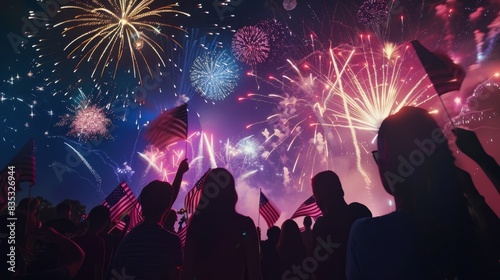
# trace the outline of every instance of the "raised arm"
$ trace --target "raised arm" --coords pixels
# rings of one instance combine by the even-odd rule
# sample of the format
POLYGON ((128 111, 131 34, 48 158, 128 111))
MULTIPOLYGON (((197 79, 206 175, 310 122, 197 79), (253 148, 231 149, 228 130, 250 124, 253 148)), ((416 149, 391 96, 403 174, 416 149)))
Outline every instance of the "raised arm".
POLYGON ((189 169, 189 165, 187 161, 187 159, 184 159, 179 165, 176 175, 172 184, 173 190, 174 190, 170 207, 171 207, 176 200, 177 196, 178 196, 182 180, 184 173, 188 171, 189 169))
POLYGON ((487 154, 476 135, 473 131, 471 131, 459 128, 455 128, 453 132, 456 136, 456 144, 459 149, 465 154, 475 161, 481 168, 495 187, 498 193, 500 193, 500 167, 497 163, 494 158, 487 154))

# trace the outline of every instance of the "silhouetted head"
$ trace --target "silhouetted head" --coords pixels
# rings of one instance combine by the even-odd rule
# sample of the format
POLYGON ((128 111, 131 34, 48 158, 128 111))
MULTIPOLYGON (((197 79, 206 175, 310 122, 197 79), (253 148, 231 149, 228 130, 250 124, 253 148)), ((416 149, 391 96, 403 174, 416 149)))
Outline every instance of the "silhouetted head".
POLYGON ((449 148, 447 139, 440 128, 430 114, 424 109, 413 107, 403 107, 400 111, 386 118, 381 124, 378 135, 379 172, 385 190, 396 197, 396 206, 403 201, 414 203, 416 197, 423 198, 432 196, 445 197, 457 192, 454 186, 449 189, 446 186, 455 184, 454 179, 455 174, 454 159, 449 148))
POLYGON ((317 174, 312 178, 312 188, 315 199, 318 206, 323 213, 329 213, 331 209, 340 204, 345 205, 344 194, 340 180, 336 173, 330 170, 324 171, 317 174))
MULTIPOLYGON (((465 237, 458 237, 462 234, 469 236, 464 221, 470 219, 465 202, 463 193, 459 183, 453 156, 448 146, 448 142, 444 134, 430 114, 423 109, 412 107, 403 107, 400 111, 386 118, 381 124, 378 135, 379 171, 383 185, 386 191, 394 196, 397 211, 403 210, 416 221, 416 233, 420 242, 418 246, 422 260, 422 271, 426 271, 425 265, 437 270, 446 271, 453 262, 458 258, 454 256, 457 246, 461 247, 465 237)), ((445 278, 437 273, 433 273, 434 278, 445 278)))
POLYGON ((142 207, 142 214, 146 220, 147 219, 155 220, 159 222, 166 211, 170 209, 171 199, 172 201, 173 190, 172 186, 167 182, 156 180, 146 185, 142 191, 139 197, 139 201, 142 207))
POLYGON ((280 237, 281 231, 281 229, 280 228, 276 226, 272 226, 267 230, 267 234, 268 240, 274 243, 274 244, 278 244, 277 243, 280 237))
POLYGON ((235 213, 235 208, 238 198, 235 186, 234 176, 227 170, 223 168, 216 168, 209 171, 209 172, 205 177, 202 186, 202 195, 198 204, 195 215, 200 214, 211 213, 217 215, 223 215, 229 213, 235 213))
POLYGON ((63 201, 56 206, 56 215, 59 217, 70 218, 71 214, 72 207, 71 206, 68 202, 64 201, 63 201))
POLYGON ((17 207, 16 208, 16 212, 20 213, 21 214, 25 214, 29 211, 30 214, 34 214, 37 212, 40 205, 40 201, 36 198, 24 198, 19 202, 17 207))
POLYGON ((302 244, 304 247, 303 243, 302 238, 299 227, 296 222, 290 219, 288 219, 282 224, 280 237, 278 247, 284 248, 287 247, 295 247, 298 245, 302 244))
POLYGON ((306 229, 310 229, 312 225, 312 218, 309 216, 305 216, 303 222, 303 224, 306 229))
POLYGON ((101 205, 97 205, 99 206, 94 207, 89 213, 87 217, 88 229, 91 230, 95 231, 99 233, 106 228, 110 222, 110 211, 108 207, 101 205))

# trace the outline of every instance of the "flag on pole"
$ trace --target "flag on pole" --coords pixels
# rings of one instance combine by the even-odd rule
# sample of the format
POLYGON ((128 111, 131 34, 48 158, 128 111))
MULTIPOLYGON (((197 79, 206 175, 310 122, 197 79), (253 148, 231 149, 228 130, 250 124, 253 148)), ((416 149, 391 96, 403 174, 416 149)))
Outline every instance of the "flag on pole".
POLYGON ((322 213, 316 203, 315 197, 313 195, 303 202, 294 213, 290 219, 292 219, 303 216, 309 216, 315 219, 322 215, 322 213))
POLYGON ((197 206, 202 194, 202 186, 205 178, 210 171, 212 169, 208 169, 208 171, 202 176, 200 178, 195 184, 193 188, 186 194, 184 204, 184 208, 185 208, 188 215, 195 213, 197 206))
POLYGON ((259 208, 259 212, 262 216, 266 222, 268 226, 269 227, 273 226, 280 216, 280 214, 279 210, 271 204, 271 203, 264 194, 260 190, 259 208))
POLYGON ((145 136, 149 143, 161 150, 165 148, 165 147, 178 141, 187 139, 188 123, 187 105, 186 103, 182 105, 163 112, 160 116, 151 122, 145 136))
POLYGON ((126 182, 122 182, 106 197, 102 204, 110 209, 110 216, 111 222, 116 222, 122 218, 136 203, 137 205, 137 200, 132 192, 126 182))
POLYGON ((36 181, 36 160, 34 152, 34 139, 30 139, 19 151, 10 162, 0 172, 0 211, 4 209, 7 205, 8 199, 8 192, 15 188, 15 192, 20 191, 19 183, 24 182, 29 182, 31 187, 36 181))
POLYGON ((459 90, 466 74, 464 69, 460 66, 456 64, 446 55, 432 52, 426 48, 417 40, 413 40, 411 43, 416 52, 416 53, 435 89, 438 95, 440 96, 448 92, 459 90))
POLYGON ((188 225, 186 224, 181 230, 177 232, 177 234, 181 240, 181 243, 184 248, 186 240, 188 225))

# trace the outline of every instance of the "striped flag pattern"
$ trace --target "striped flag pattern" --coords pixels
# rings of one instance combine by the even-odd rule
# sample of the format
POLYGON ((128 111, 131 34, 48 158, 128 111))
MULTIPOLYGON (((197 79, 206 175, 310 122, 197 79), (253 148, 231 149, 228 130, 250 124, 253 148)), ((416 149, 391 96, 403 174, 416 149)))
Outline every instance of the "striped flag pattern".
POLYGON ((293 219, 304 216, 309 216, 315 219, 322 215, 322 213, 316 203, 315 197, 313 195, 303 202, 294 213, 290 219, 293 219))
POLYGON ((184 247, 185 245, 187 233, 188 225, 186 224, 181 230, 177 232, 177 234, 181 240, 182 246, 184 247))
POLYGON ((419 59, 428 75, 438 95, 440 96, 448 92, 459 90, 466 74, 463 68, 456 64, 447 56, 442 54, 438 54, 430 51, 421 44, 418 40, 411 41, 411 42, 419 59))
POLYGON ((274 207, 264 194, 260 190, 259 208, 259 212, 262 216, 266 222, 268 226, 269 227, 273 226, 280 216, 280 212, 274 207))
POLYGON ((110 209, 110 214, 111 222, 116 222, 122 218, 124 214, 126 214, 137 202, 137 200, 132 192, 126 182, 122 182, 106 197, 102 204, 110 209))
POLYGON ((186 194, 184 202, 184 208, 185 208, 188 215, 195 213, 198 203, 202 194, 202 187, 204 180, 205 177, 207 176, 211 169, 207 169, 209 170, 202 176, 200 178, 195 184, 193 188, 186 194))
POLYGON ((10 162, 0 173, 0 210, 3 210, 7 205, 9 185, 9 175, 13 175, 16 184, 15 187, 16 192, 20 190, 19 183, 24 182, 29 182, 32 187, 36 182, 36 160, 34 152, 34 139, 30 139, 19 151, 10 162), (14 168, 9 169, 9 166, 14 168))
POLYGON ((185 104, 173 108, 164 112, 157 118, 151 122, 145 136, 149 143, 161 150, 167 146, 180 140, 187 139, 188 121, 187 104, 185 104))
POLYGON ((143 222, 142 212, 142 208, 141 204, 137 201, 130 211, 129 214, 130 222, 129 226, 129 230, 133 229, 134 227, 143 222))

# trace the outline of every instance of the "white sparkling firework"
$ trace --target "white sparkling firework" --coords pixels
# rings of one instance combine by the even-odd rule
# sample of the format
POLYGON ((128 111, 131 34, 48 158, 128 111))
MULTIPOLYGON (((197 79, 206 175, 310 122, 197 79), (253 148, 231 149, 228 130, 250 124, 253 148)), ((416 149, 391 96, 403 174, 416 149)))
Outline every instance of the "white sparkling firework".
POLYGON ((238 72, 238 67, 234 59, 224 51, 213 53, 207 53, 196 58, 191 69, 190 77, 193 87, 205 97, 212 100, 224 100, 234 89, 236 87, 239 75, 238 72))

